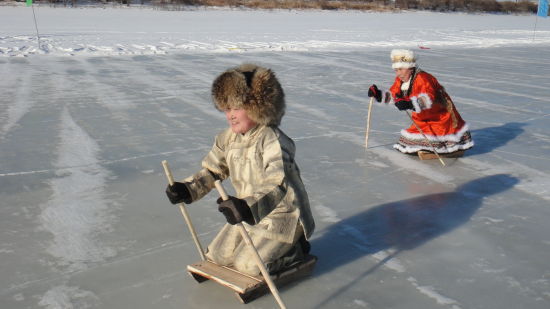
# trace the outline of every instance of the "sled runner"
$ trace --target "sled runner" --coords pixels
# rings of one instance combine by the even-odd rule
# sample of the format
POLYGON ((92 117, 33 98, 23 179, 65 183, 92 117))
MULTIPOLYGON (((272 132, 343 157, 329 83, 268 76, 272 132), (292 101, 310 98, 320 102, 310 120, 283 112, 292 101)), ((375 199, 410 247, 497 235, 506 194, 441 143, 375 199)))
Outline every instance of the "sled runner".
MULTIPOLYGON (((201 283, 209 279, 214 281, 233 290, 240 301, 245 304, 269 292, 269 288, 264 279, 261 275, 257 276, 249 276, 229 267, 221 266, 210 261, 201 261, 194 264, 188 265, 187 269, 189 273, 197 282, 201 283)), ((280 287, 297 280, 305 277, 311 274, 318 258, 312 255, 307 255, 303 262, 274 274, 271 277, 275 284, 280 287)))
MULTIPOLYGON (((435 153, 428 151, 424 151, 422 150, 417 152, 418 156, 421 160, 427 160, 438 159, 437 155, 435 153)), ((445 158, 456 158, 461 157, 463 156, 465 151, 464 150, 460 150, 452 153, 439 153, 439 156, 445 158)))

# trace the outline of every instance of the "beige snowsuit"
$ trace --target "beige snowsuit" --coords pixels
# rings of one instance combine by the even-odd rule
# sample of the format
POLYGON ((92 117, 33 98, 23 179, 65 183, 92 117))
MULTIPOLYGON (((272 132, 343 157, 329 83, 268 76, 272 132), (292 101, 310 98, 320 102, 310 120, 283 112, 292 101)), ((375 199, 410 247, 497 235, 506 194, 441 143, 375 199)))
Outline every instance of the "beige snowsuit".
MULTIPOLYGON (((192 202, 200 199, 214 188, 214 180, 219 179, 223 180, 229 177, 235 189, 237 198, 244 199, 250 208, 256 224, 252 226, 243 222, 262 258, 270 270, 275 271, 279 266, 277 260, 294 247, 302 235, 309 239, 314 229, 314 220, 311 212, 307 194, 294 158, 295 150, 294 142, 275 126, 259 125, 244 134, 237 134, 228 129, 217 135, 214 145, 202 162, 202 170, 184 180, 191 194, 192 202)), ((256 275, 260 273, 252 257, 252 252, 244 244, 236 227, 226 224, 208 247, 207 258, 223 265, 233 265, 236 269, 249 274, 256 275)))

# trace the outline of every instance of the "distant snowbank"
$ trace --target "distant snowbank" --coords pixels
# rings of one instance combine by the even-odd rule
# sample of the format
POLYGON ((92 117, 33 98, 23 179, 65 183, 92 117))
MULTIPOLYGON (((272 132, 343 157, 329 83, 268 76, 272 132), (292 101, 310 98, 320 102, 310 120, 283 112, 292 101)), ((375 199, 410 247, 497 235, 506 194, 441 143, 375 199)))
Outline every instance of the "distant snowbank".
POLYGON ((514 16, 506 15, 418 12, 394 13, 375 13, 352 11, 265 11, 210 9, 186 11, 161 11, 148 8, 103 9, 99 8, 66 8, 34 7, 40 39, 39 49, 32 8, 18 6, 10 7, 0 7, 0 56, 56 55, 113 55, 162 54, 188 52, 233 52, 351 50, 370 48, 416 47, 429 48, 446 47, 469 48, 480 48, 500 46, 550 44, 550 19, 539 19, 536 33, 533 32, 535 20, 534 16, 514 16))

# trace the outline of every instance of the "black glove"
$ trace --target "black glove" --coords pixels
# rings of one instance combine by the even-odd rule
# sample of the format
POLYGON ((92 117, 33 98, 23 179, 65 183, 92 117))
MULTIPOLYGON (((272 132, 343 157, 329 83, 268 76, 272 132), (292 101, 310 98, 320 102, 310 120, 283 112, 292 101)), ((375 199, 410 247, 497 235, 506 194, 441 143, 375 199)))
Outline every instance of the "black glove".
POLYGON ((226 219, 229 224, 234 225, 243 221, 251 225, 255 224, 252 213, 250 209, 245 200, 241 199, 231 196, 230 195, 228 200, 224 201, 219 197, 217 201, 218 205, 218 210, 223 213, 226 219))
POLYGON ((400 111, 405 110, 414 110, 414 105, 413 107, 412 101, 407 98, 400 98, 395 101, 395 105, 400 111))
POLYGON ((382 98, 382 92, 377 88, 378 87, 374 84, 369 87, 368 94, 369 97, 373 97, 375 98, 377 102, 381 102, 382 98))
POLYGON ((177 204, 183 202, 187 204, 191 203, 191 196, 189 191, 184 183, 178 182, 174 182, 173 185, 168 185, 165 191, 168 198, 172 204, 177 204))

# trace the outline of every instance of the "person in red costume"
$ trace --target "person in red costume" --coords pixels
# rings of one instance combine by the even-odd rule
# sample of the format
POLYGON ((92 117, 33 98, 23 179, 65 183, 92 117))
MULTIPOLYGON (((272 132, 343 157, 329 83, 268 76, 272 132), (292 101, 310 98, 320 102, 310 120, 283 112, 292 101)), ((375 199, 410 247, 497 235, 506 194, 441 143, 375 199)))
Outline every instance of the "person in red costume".
POLYGON ((388 91, 382 91, 374 84, 369 88, 368 96, 373 97, 379 102, 394 104, 400 110, 411 110, 414 123, 408 128, 401 130, 401 136, 398 142, 393 147, 403 153, 413 154, 419 151, 427 151, 448 154, 472 148, 474 144, 469 131, 469 127, 460 115, 450 97, 435 77, 417 67, 415 54, 410 50, 397 50, 391 52, 392 67, 396 74, 395 82, 388 91))

